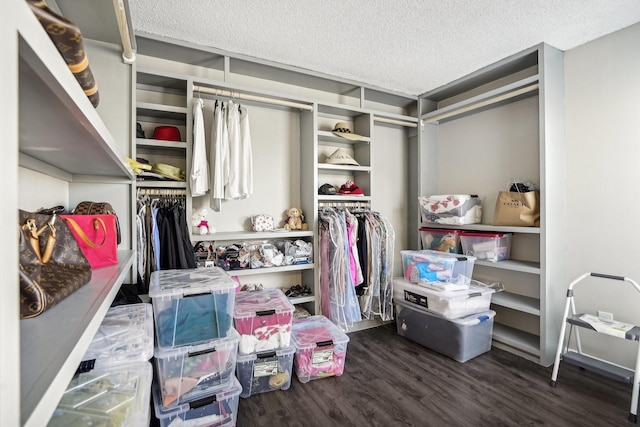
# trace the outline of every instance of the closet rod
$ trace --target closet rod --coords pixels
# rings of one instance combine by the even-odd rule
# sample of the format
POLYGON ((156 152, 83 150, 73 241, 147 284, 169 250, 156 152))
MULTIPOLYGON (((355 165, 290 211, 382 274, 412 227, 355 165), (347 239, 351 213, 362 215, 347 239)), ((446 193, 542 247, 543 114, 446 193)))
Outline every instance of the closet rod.
POLYGON ((353 208, 371 208, 371 201, 363 201, 361 202, 319 202, 319 207, 321 208, 325 207, 346 208, 352 207, 353 208))
POLYGON ((175 196, 179 196, 186 195, 186 189, 180 189, 158 188, 137 188, 137 195, 152 195, 175 196))
POLYGON ((113 4, 115 13, 123 48, 123 52, 122 56, 125 63, 130 64, 135 63, 136 55, 133 50, 129 30, 126 12, 123 0, 113 0, 113 4))
POLYGON ((221 89, 217 89, 201 86, 194 85, 193 90, 217 96, 221 96, 265 103, 290 107, 304 110, 313 111, 313 106, 311 105, 270 98, 230 91, 221 89))
POLYGON ((540 84, 536 83, 531 85, 491 98, 456 109, 427 119, 423 119, 421 122, 422 125, 432 123, 450 117, 474 110, 486 106, 490 105, 530 92, 537 90, 540 84))
POLYGON ((376 116, 374 116, 374 121, 391 124, 403 126, 416 128, 419 124, 412 122, 404 121, 388 118, 376 116))

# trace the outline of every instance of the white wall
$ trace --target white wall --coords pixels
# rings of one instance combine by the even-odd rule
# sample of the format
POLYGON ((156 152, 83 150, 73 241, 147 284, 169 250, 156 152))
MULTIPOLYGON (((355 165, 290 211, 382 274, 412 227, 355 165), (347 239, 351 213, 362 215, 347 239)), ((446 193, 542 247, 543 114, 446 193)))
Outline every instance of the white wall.
MULTIPOLYGON (((640 282, 640 165, 640 23, 565 52, 566 176, 567 192, 566 196, 567 228, 565 235, 556 238, 566 240, 568 251, 566 256, 568 283, 583 272, 597 272, 625 276, 640 282)), ((598 310, 612 312, 618 320, 640 325, 640 294, 622 282, 590 279, 576 289, 576 300, 578 311, 591 312, 598 310)), ((600 336, 583 337, 583 350, 633 369, 636 346, 627 341, 600 336)))

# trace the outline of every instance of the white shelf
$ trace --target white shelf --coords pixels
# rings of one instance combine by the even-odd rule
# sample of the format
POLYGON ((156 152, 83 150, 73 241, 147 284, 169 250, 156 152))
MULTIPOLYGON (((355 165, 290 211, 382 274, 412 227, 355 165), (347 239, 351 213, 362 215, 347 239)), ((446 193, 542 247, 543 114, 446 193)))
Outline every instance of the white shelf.
POLYGON ((86 96, 59 53, 31 11, 27 8, 18 10, 20 39, 19 50, 20 59, 19 78, 19 152, 73 175, 94 175, 133 178, 133 173, 129 168, 123 153, 119 153, 115 140, 86 96), (69 152, 73 152, 75 156, 69 156, 69 152), (38 108, 30 108, 37 104, 38 108))
POLYGON ((475 263, 476 266, 483 266, 493 268, 502 269, 521 272, 535 274, 540 274, 540 263, 528 261, 514 260, 508 259, 510 260, 506 260, 494 262, 481 260, 476 260, 475 263))
POLYGON ((322 131, 318 130, 318 143, 320 144, 323 142, 334 144, 341 144, 356 145, 365 143, 369 143, 371 141, 370 137, 365 136, 361 136, 361 139, 357 140, 352 140, 345 138, 339 136, 330 131, 322 131))
POLYGON ((308 263, 306 264, 298 264, 286 266, 262 268, 250 269, 232 270, 228 270, 227 273, 231 276, 242 276, 255 275, 268 274, 288 272, 306 270, 311 270, 315 268, 315 263, 308 263))
POLYGON ((237 240, 241 241, 248 240, 283 239, 313 237, 314 233, 313 231, 283 231, 279 232, 273 231, 262 232, 248 231, 238 231, 236 232, 219 232, 204 235, 196 234, 191 234, 191 241, 233 241, 237 240))
POLYGON ((182 141, 169 141, 152 139, 138 138, 136 140, 136 145, 139 147, 165 148, 174 149, 187 149, 187 143, 182 141))
POLYGON ((540 316, 540 300, 535 298, 529 297, 507 292, 498 292, 491 295, 491 304, 500 306, 516 310, 536 316, 540 316))
POLYGON ((186 107, 163 104, 143 102, 136 102, 136 108, 139 114, 146 112, 151 112, 153 116, 156 113, 175 113, 171 116, 185 116, 187 113, 187 109, 186 107))
POLYGON ((428 223, 420 222, 420 228, 430 228, 449 229, 475 231, 494 232, 510 233, 533 234, 540 234, 540 227, 524 227, 502 226, 497 226, 486 224, 474 224, 464 225, 444 224, 428 223))
POLYGON ((365 173, 371 173, 371 166, 359 166, 341 165, 337 165, 321 163, 318 166, 318 174, 333 174, 338 173, 342 174, 365 173))
POLYGON ((93 270, 92 280, 57 305, 35 318, 20 320, 21 350, 21 369, 22 419, 26 425, 41 425, 43 421, 49 419, 78 366, 133 262, 134 251, 118 251, 119 264, 93 270))
POLYGON ((322 195, 318 195, 317 198, 319 202, 367 202, 371 201, 371 196, 361 196, 339 195, 330 196, 322 195))
POLYGON ((494 322, 493 331, 493 340, 499 342, 526 353, 536 356, 540 356, 539 337, 535 335, 507 326, 500 324, 494 322))

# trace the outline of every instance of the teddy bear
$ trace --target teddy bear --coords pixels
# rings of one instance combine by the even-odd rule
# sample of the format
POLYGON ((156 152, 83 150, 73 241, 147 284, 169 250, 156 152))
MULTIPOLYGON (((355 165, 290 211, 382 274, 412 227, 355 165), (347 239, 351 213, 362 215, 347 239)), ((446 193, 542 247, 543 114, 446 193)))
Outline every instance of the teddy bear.
POLYGON ((199 209, 194 211, 192 218, 192 224, 194 228, 194 233, 202 235, 215 233, 215 228, 211 225, 209 223, 207 219, 208 209, 199 209))
POLYGON ((287 219, 285 220, 285 224, 284 228, 288 230, 307 230, 307 224, 303 222, 304 220, 303 214, 301 208, 293 207, 287 210, 287 219))

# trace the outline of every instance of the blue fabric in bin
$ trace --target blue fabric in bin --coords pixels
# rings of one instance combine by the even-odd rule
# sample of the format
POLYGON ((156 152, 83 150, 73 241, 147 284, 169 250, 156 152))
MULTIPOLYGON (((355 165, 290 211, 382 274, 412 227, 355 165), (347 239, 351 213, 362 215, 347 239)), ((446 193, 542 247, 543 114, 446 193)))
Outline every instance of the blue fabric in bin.
POLYGON ((231 327, 232 317, 227 311, 229 294, 223 293, 194 296, 172 300, 171 307, 159 313, 157 321, 159 328, 157 332, 158 343, 160 347, 170 347, 191 344, 226 337, 228 332, 231 327))

